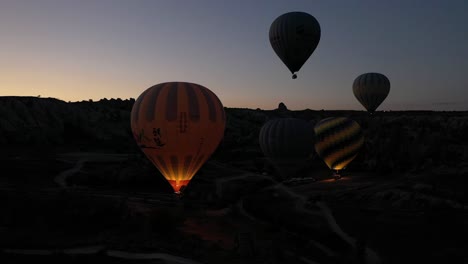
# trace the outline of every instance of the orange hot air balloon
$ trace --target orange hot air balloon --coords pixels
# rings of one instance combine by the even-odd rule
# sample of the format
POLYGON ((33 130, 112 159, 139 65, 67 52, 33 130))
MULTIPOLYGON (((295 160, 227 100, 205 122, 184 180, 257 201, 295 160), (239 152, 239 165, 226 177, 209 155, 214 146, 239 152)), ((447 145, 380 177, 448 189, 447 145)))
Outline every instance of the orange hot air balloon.
POLYGON ((181 188, 187 185, 194 175, 212 154, 215 150, 223 137, 225 126, 225 114, 223 105, 215 94, 205 87, 197 84, 184 82, 168 82, 152 86, 142 93, 134 103, 131 114, 131 128, 135 139, 140 148, 170 183, 176 193, 180 193, 181 188))

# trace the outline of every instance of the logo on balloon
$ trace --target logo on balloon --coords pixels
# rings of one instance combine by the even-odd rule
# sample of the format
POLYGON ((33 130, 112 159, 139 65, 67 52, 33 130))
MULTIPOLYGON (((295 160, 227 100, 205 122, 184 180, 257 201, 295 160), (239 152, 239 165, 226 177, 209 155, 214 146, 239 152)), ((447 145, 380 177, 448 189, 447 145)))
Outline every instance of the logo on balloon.
POLYGON ((156 145, 156 148, 160 148, 164 146, 166 143, 163 142, 161 133, 161 129, 159 128, 153 128, 153 140, 156 145))
POLYGON ((152 131, 153 137, 151 138, 145 136, 144 129, 141 129, 139 133, 134 133, 134 138, 140 148, 160 149, 166 145, 166 141, 163 138, 160 128, 153 128, 153 133, 152 131), (150 146, 153 144, 154 144, 154 146, 150 146), (150 145, 146 145, 146 144, 150 144, 150 145))

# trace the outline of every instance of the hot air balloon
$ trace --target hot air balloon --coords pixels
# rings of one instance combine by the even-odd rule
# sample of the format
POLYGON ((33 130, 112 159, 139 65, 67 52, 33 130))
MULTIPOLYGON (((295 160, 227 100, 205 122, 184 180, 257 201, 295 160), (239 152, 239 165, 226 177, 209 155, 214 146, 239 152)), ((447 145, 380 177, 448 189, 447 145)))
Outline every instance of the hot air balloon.
POLYGON ((205 87, 197 84, 184 82, 168 82, 155 85, 144 91, 134 103, 131 114, 131 128, 135 139, 138 145, 148 158, 166 178, 176 193, 180 193, 181 189, 186 186, 195 174, 215 150, 223 137, 225 126, 225 112, 222 104, 216 95, 205 87))
POLYGON ((320 26, 317 20, 310 14, 302 12, 290 12, 282 15, 275 19, 270 27, 269 36, 270 43, 274 51, 293 74, 292 78, 295 79, 297 78, 296 72, 298 72, 316 48, 320 40, 321 34, 320 26))
POLYGON ((293 118, 281 118, 271 120, 264 124, 259 133, 259 144, 264 154, 272 163, 280 173, 283 178, 285 178, 290 174, 294 173, 302 167, 313 155, 314 137, 313 126, 304 120, 293 118))
POLYGON ((388 95, 390 90, 390 82, 388 78, 384 75, 379 73, 366 73, 361 75, 360 75, 354 80, 353 85, 353 92, 358 101, 366 108, 368 112, 373 113, 378 107, 385 99, 388 95))
POLYGON ((364 141, 364 136, 358 123, 350 119, 342 117, 331 117, 322 120, 315 125, 314 129, 316 138, 315 149, 317 153, 325 162, 329 168, 336 171, 334 174, 335 179, 340 178, 339 171, 346 167, 356 156, 364 141))

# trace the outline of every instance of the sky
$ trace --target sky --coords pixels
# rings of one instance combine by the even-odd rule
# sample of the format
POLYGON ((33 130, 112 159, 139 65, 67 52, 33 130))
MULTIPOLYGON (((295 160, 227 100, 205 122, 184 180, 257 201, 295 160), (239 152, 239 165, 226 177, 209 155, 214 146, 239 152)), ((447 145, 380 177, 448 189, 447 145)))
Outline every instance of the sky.
POLYGON ((206 0, 0 0, 0 96, 31 96, 54 97, 65 101, 98 100, 104 98, 136 98, 147 88, 162 82, 179 81, 198 83, 212 90, 227 107, 275 109, 281 101, 290 109, 364 110, 352 93, 352 81, 364 72, 379 72, 385 74, 391 82, 390 94, 378 110, 468 110, 468 0, 394 0, 390 1, 362 0, 316 0, 235 0, 230 1, 206 0), (301 69, 296 80, 291 80, 291 74, 272 49, 268 37, 270 25, 279 15, 292 11, 308 12, 317 19, 321 27, 321 39, 315 51, 301 69))

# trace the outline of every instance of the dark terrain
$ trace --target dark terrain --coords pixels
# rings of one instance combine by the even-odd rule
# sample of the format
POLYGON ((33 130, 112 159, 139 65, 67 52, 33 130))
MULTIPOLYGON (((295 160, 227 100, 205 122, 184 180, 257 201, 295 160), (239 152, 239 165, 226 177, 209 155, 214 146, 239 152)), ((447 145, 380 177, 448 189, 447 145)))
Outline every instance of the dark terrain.
POLYGON ((312 110, 290 111, 284 108, 273 110, 226 108, 227 120, 225 136, 218 149, 194 178, 181 198, 173 196, 171 187, 137 147, 130 130, 130 111, 134 101, 117 99, 68 103, 52 98, 18 97, 0 97, 0 209, 0 263, 12 263, 44 260, 50 263, 83 263, 87 262, 114 263, 444 263, 467 263, 468 183, 468 112, 397 111, 381 112, 371 115, 362 111, 318 111, 312 110), (314 124, 323 118, 332 116, 350 117, 362 126, 366 140, 358 156, 346 169, 341 180, 332 180, 324 162, 315 155, 306 166, 284 181, 259 149, 258 134, 263 124, 272 118, 289 117, 301 118, 314 124), (130 260, 125 258, 147 257, 152 260, 130 260))

